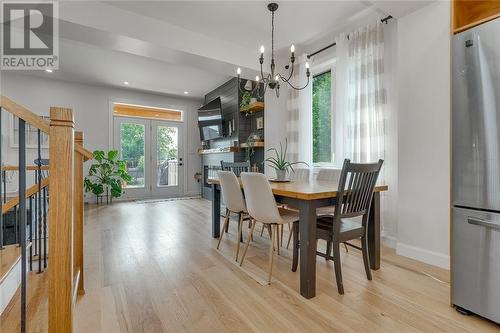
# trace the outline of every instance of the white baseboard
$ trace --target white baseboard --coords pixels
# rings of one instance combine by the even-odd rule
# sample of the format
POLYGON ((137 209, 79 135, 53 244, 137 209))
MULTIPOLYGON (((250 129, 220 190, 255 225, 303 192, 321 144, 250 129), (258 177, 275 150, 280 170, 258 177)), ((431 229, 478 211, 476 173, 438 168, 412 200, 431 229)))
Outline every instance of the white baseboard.
POLYGON ((396 250, 396 254, 407 257, 430 264, 436 266, 446 269, 450 269, 450 256, 440 253, 421 248, 398 242, 397 241, 396 250))
POLYGON ((382 232, 381 239, 381 240, 384 245, 393 249, 396 249, 397 245, 397 238, 392 236, 390 236, 382 232))
POLYGON ((21 283, 21 260, 18 260, 17 262, 7 274, 1 282, 0 285, 0 313, 1 315, 9 303, 19 287, 21 283))

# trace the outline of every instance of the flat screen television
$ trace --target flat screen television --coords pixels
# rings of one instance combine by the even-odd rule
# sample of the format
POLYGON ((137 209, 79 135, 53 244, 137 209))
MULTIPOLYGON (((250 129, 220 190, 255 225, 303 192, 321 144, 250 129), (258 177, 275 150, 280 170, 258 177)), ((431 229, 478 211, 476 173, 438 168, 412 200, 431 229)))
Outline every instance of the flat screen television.
POLYGON ((198 124, 200 132, 200 138, 205 141, 221 137, 223 136, 223 123, 221 101, 220 97, 217 98, 204 105, 198 109, 198 124))

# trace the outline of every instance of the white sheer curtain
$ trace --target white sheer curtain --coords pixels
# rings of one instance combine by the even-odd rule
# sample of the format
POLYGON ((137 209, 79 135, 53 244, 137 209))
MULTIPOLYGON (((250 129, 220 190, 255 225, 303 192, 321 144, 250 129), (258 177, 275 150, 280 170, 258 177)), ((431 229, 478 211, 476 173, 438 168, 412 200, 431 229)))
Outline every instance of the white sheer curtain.
MULTIPOLYGON (((287 156, 289 160, 293 162, 300 161, 305 162, 312 166, 312 77, 311 75, 309 84, 304 90, 296 90, 289 87, 286 83, 280 85, 283 87, 288 86, 283 92, 285 96, 281 97, 287 98, 286 103, 286 114, 287 118, 286 125, 286 135, 288 142, 288 152, 287 156)), ((306 53, 299 57, 295 67, 294 74, 290 81, 295 87, 303 87, 307 82, 305 64, 307 60, 306 53)))
POLYGON ((334 164, 338 167, 342 166, 344 158, 349 158, 354 162, 373 162, 385 157, 385 121, 386 91, 384 84, 384 46, 383 27, 378 23, 363 27, 348 35, 342 34, 337 38, 336 53, 337 57, 335 65, 333 91, 335 109, 333 112, 335 128, 334 133, 334 164))

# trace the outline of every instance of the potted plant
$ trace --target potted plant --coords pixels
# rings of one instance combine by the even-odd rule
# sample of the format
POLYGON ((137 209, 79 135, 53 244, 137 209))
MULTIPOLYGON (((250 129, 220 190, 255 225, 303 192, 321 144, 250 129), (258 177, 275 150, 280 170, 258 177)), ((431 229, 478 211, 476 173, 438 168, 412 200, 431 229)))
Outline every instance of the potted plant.
POLYGON ((240 107, 241 110, 245 110, 246 111, 246 115, 248 114, 247 110, 252 98, 252 94, 250 92, 246 91, 242 94, 241 100, 240 107))
POLYGON ((130 182, 133 178, 127 173, 126 162, 118 159, 118 150, 111 150, 106 153, 100 150, 96 150, 94 153, 94 160, 97 162, 90 166, 89 172, 87 178, 86 176, 84 182, 85 192, 91 192, 98 197, 102 195, 106 191, 107 195, 110 191, 111 198, 119 198, 123 193, 122 182, 130 182))
POLYGON ((286 157, 287 153, 287 138, 285 141, 285 145, 284 150, 281 141, 280 146, 279 153, 276 148, 270 148, 266 151, 275 151, 275 156, 268 157, 265 161, 271 167, 276 170, 276 181, 282 181, 286 180, 286 175, 289 170, 294 171, 293 166, 299 164, 304 164, 310 166, 305 162, 300 161, 296 162, 291 162, 287 161, 286 157))

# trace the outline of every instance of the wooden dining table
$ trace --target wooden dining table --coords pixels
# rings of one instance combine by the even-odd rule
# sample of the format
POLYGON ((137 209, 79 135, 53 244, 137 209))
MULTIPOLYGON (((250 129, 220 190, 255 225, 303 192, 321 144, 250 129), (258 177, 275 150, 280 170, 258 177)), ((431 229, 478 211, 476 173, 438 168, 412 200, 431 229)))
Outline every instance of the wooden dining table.
MULTIPOLYGON (((299 229, 300 247, 299 251, 300 271, 300 292, 302 296, 308 299, 315 297, 316 291, 316 210, 321 207, 335 205, 337 194, 338 181, 328 181, 310 180, 308 181, 271 182, 271 188, 277 202, 299 209, 299 229)), ((389 189, 387 185, 376 185, 369 214, 368 231, 368 244, 371 269, 376 270, 380 269, 380 193, 389 189)), ((208 179, 207 181, 212 187, 212 237, 217 239, 220 235, 220 229, 221 217, 220 213, 221 197, 220 184, 218 179, 208 179)))

